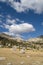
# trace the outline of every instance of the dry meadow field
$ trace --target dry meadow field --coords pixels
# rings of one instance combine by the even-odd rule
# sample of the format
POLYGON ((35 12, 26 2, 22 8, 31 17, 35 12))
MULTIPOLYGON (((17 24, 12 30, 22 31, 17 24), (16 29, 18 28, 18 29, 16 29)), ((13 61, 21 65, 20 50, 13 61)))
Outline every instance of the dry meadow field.
POLYGON ((36 51, 30 50, 26 50, 26 53, 25 54, 21 54, 19 50, 18 49, 15 51, 10 48, 0 48, 0 65, 39 65, 43 65, 43 51, 36 51), (10 64, 10 63, 11 63, 12 64, 10 64))

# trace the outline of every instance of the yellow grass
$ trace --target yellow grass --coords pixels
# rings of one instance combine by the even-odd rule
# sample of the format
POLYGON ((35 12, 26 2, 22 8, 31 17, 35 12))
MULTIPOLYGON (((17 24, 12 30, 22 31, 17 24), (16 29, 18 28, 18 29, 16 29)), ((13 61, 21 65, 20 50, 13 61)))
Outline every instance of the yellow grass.
POLYGON ((6 57, 6 59, 4 60, 0 60, 0 65, 7 65, 7 63, 11 62, 13 64, 11 65, 43 65, 43 52, 39 51, 27 50, 25 54, 20 54, 18 48, 15 53, 11 48, 0 48, 0 57, 6 57), (21 62, 25 62, 22 64, 21 63, 21 62))

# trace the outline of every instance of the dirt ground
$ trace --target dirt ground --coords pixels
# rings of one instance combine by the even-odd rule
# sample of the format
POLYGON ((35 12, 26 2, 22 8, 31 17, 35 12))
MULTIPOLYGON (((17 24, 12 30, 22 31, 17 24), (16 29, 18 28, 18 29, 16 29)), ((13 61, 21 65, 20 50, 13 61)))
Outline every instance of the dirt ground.
POLYGON ((11 65, 38 65, 43 65, 43 51, 36 51, 30 50, 26 50, 25 54, 21 54, 19 50, 18 49, 14 51, 12 48, 0 48, 0 59, 1 57, 0 61, 0 65, 10 65, 9 63, 11 63, 11 65), (4 58, 4 59, 1 58, 5 57, 4 58))

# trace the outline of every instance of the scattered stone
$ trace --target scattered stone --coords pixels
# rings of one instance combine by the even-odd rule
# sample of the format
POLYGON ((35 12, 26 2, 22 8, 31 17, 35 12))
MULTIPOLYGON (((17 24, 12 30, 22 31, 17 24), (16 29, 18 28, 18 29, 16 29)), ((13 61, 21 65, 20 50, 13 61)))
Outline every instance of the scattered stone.
POLYGON ((28 58, 31 56, 27 55, 27 59, 28 58))
POLYGON ((25 52, 25 47, 23 47, 20 51, 20 53, 24 54, 25 52))
POLYGON ((38 61, 31 63, 34 65, 40 65, 40 62, 38 61))
POLYGON ((16 51, 17 47, 15 46, 14 45, 12 49, 15 51, 16 51))
POLYGON ((21 49, 20 52, 20 53, 25 54, 25 50, 21 49))
POLYGON ((22 64, 20 65, 24 64, 24 62, 23 60, 20 64, 22 64))
POLYGON ((2 46, 3 45, 0 45, 0 49, 2 46))
POLYGON ((38 61, 35 62, 38 64, 40 64, 40 62, 38 61))
POLYGON ((21 48, 24 50, 25 50, 25 47, 21 48))
POLYGON ((9 62, 8 64, 7 62, 7 65, 11 65, 13 64, 9 62))
POLYGON ((6 60, 6 58, 4 57, 0 57, 0 61, 6 60))

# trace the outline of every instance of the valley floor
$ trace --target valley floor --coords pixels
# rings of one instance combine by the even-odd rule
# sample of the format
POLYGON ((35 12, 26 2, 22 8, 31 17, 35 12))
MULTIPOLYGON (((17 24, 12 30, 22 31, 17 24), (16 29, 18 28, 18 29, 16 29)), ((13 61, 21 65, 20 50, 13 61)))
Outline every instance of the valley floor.
POLYGON ((15 51, 11 48, 0 48, 0 65, 11 65, 7 63, 11 63, 13 65, 43 65, 43 51, 36 51, 30 50, 26 50, 26 53, 24 54, 20 54, 20 51, 18 49, 15 51), (4 59, 1 58, 5 57, 4 58, 4 59))

